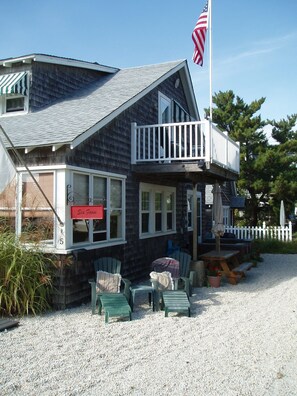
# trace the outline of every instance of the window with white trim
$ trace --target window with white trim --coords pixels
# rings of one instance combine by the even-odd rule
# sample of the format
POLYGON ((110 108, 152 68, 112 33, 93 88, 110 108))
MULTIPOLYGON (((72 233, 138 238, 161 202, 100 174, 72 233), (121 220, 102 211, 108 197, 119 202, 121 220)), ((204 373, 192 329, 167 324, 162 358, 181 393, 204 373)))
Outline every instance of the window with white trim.
POLYGON ((21 238, 22 242, 30 243, 42 241, 43 244, 49 245, 53 245, 54 241, 54 215, 50 204, 54 206, 54 185, 55 173, 52 171, 41 172, 33 171, 32 173, 38 185, 38 187, 35 182, 28 172, 19 172, 18 176, 19 184, 17 187, 16 180, 13 180, 0 195, 0 211, 1 223, 0 227, 8 228, 13 232, 17 231, 21 238), (48 199, 49 204, 41 192, 39 188, 40 187, 48 199), (17 207, 16 204, 16 187, 18 192, 17 207), (17 230, 15 229, 16 223, 17 219, 17 230))
POLYGON ((223 206, 223 224, 226 226, 230 225, 230 207, 228 206, 223 206))
POLYGON ((5 74, 0 75, 0 115, 4 115, 6 114, 10 115, 24 113, 28 112, 29 100, 29 73, 26 71, 21 71, 21 72, 5 74))
POLYGON ((140 237, 150 237, 158 234, 174 232, 176 229, 176 190, 174 187, 170 187, 141 183, 140 186, 140 237))
POLYGON ((125 236, 125 210, 125 179, 106 175, 96 175, 73 172, 73 205, 103 205, 104 209, 104 215, 103 219, 86 220, 77 220, 73 219, 73 244, 86 243, 103 243, 124 240, 125 236))
POLYGON ((171 99, 166 96, 160 92, 159 93, 158 97, 159 105, 159 116, 158 116, 160 124, 169 123, 172 121, 171 99))
MULTIPOLYGON (((194 218, 193 207, 194 203, 193 198, 193 191, 188 189, 187 194, 187 225, 188 231, 193 231, 194 225, 194 218)), ((202 196, 200 191, 198 191, 196 196, 197 202, 197 215, 196 219, 197 229, 197 233, 198 243, 201 243, 202 239, 202 196)))
POLYGON ((177 123, 182 122, 186 122, 191 121, 191 117, 190 116, 178 102, 174 101, 173 102, 173 122, 177 123))
POLYGON ((28 97, 23 95, 19 95, 11 94, 9 95, 1 95, 0 98, 0 115, 6 115, 4 114, 10 115, 23 113, 27 113, 28 111, 28 97))

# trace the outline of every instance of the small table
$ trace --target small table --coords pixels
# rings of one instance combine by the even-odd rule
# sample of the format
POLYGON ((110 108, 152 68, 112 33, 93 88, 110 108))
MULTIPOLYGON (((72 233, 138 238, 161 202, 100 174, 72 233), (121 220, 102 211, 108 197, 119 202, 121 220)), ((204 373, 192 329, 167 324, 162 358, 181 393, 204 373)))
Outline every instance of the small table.
POLYGON ((133 311, 135 301, 135 297, 137 293, 148 293, 149 297, 149 304, 150 306, 152 301, 153 303, 153 311, 155 311, 155 310, 154 289, 152 285, 140 284, 138 284, 130 286, 131 298, 131 303, 130 303, 132 311, 133 311))
POLYGON ((238 259, 237 257, 240 252, 237 250, 227 250, 219 251, 213 250, 209 252, 201 255, 200 258, 212 264, 218 264, 221 268, 223 272, 227 277, 229 283, 233 284, 237 284, 237 280, 239 279, 239 275, 235 273, 232 272, 232 267, 230 270, 229 263, 232 263, 235 268, 238 264, 238 259))

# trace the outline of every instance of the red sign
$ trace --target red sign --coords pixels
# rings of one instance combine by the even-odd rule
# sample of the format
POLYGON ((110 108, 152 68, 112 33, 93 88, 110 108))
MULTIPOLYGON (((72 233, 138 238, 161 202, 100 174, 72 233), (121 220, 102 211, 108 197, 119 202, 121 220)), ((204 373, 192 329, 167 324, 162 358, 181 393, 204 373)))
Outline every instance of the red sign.
POLYGON ((103 219, 104 215, 104 212, 103 205, 96 205, 90 206, 84 205, 86 206, 71 206, 71 218, 74 219, 103 219))

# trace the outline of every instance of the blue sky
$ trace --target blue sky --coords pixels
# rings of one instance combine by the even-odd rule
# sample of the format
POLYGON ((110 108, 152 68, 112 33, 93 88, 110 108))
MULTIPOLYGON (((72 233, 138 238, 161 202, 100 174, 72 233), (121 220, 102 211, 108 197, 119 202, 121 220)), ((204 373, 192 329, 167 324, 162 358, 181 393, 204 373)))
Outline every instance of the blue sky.
MULTIPOLYGON (((191 37, 193 28, 205 4, 205 0, 112 0, 108 1, 96 0, 42 0, 10 1, 0 0, 2 33, 0 37, 0 59, 35 53, 42 53, 84 60, 123 68, 187 58, 201 117, 204 108, 209 106, 209 70, 208 47, 205 54, 205 62, 202 68, 192 62, 193 45, 191 37)), ((266 97, 261 113, 263 119, 272 119, 279 120, 297 112, 296 104, 297 84, 297 26, 296 22, 297 8, 297 0, 288 0, 284 2, 277 0, 227 0, 223 1, 213 0, 212 36, 213 40, 213 92, 224 91, 230 89, 248 103, 255 99, 266 97)))

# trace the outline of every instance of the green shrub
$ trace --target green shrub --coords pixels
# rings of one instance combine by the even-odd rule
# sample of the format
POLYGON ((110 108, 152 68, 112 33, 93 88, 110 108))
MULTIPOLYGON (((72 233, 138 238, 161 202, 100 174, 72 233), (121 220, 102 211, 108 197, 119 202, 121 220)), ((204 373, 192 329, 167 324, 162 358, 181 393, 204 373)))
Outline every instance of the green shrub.
POLYGON ((262 240, 258 239, 253 242, 253 246, 255 250, 260 252, 261 253, 287 254, 297 254, 297 240, 296 240, 285 242, 274 239, 266 239, 262 240))
POLYGON ((53 261, 45 256, 36 246, 28 248, 20 244, 16 239, 14 234, 6 233, 0 233, 0 316, 7 315, 22 315, 30 313, 35 315, 44 311, 50 308, 49 304, 52 287, 52 281, 53 261))

